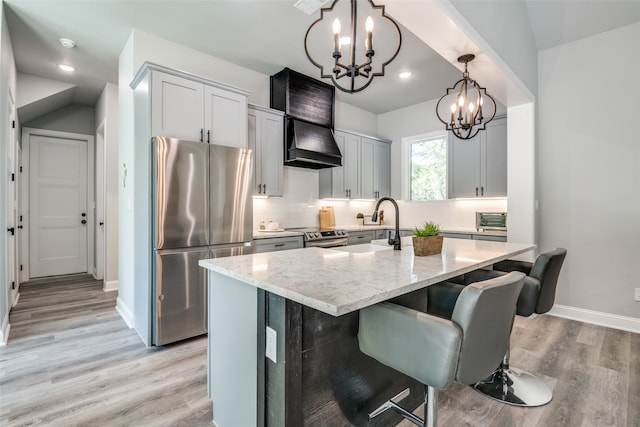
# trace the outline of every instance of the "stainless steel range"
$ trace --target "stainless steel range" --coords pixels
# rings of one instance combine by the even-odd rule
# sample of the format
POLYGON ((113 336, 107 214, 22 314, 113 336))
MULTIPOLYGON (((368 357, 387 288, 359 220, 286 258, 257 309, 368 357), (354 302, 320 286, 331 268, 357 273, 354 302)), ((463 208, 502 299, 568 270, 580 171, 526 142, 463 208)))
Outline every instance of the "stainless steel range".
POLYGON ((322 231, 314 230, 304 231, 304 247, 316 247, 327 248, 343 246, 347 246, 348 234, 347 230, 328 230, 322 231))

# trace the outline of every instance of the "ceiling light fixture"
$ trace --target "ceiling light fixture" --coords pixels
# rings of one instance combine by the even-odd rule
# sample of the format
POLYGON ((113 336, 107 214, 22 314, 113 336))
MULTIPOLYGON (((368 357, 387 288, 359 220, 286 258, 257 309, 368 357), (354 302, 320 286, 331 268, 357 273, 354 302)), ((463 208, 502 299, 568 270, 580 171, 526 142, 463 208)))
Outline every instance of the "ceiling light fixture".
POLYGON ((70 39, 66 38, 60 38, 59 41, 61 45, 65 48, 72 49, 76 47, 76 42, 70 39))
POLYGON ((398 78, 399 77, 402 79, 406 79, 412 76, 412 72, 408 71, 403 71, 398 74, 398 78))
POLYGON ((75 68, 73 66, 65 64, 58 64, 58 68, 62 70, 67 72, 71 72, 75 71, 75 68))
POLYGON ((367 0, 372 13, 377 13, 381 16, 376 18, 376 31, 385 42, 380 44, 387 48, 387 39, 393 35, 397 34, 397 47, 391 43, 391 51, 382 53, 389 55, 389 59, 374 70, 372 66, 375 53, 373 45, 374 20, 370 14, 365 20, 358 19, 357 8, 358 0, 350 0, 350 24, 348 28, 351 43, 346 55, 347 63, 340 62, 343 55, 342 49, 341 34, 342 27, 338 16, 346 15, 346 7, 337 7, 340 0, 335 0, 329 8, 322 8, 320 18, 311 24, 307 31, 304 41, 305 52, 309 60, 321 70, 321 78, 330 78, 338 89, 345 92, 354 93, 361 91, 370 85, 375 76, 384 76, 385 67, 394 60, 400 49, 402 42, 402 38, 399 26, 393 19, 385 14, 385 7, 374 4, 372 0, 367 0), (357 35, 358 29, 365 30, 364 45, 362 52, 357 52, 357 35), (324 58, 324 62, 314 60, 310 52, 310 46, 319 45, 327 49, 319 48, 318 58, 324 58), (328 34, 330 30, 333 34, 333 54, 328 56, 328 34), (319 30, 318 37, 310 36, 314 29, 319 30), (325 65, 332 70, 330 74, 324 73, 325 65), (325 13, 329 18, 326 22, 321 23, 325 17, 325 13), (360 64, 356 64, 358 60, 364 61, 360 64), (327 62, 333 57, 332 64, 327 62), (329 20, 333 24, 328 28, 329 20))
POLYGON ((457 138, 467 140, 477 135, 480 130, 485 130, 487 125, 494 117, 496 113, 496 103, 492 96, 487 93, 486 88, 481 87, 477 82, 469 77, 467 66, 476 56, 472 54, 466 54, 458 57, 458 62, 466 64, 462 79, 458 80, 453 87, 447 89, 446 93, 439 100, 436 107, 436 112, 439 120, 446 125, 446 130, 451 131, 457 138), (448 121, 443 120, 443 117, 449 117, 448 121))

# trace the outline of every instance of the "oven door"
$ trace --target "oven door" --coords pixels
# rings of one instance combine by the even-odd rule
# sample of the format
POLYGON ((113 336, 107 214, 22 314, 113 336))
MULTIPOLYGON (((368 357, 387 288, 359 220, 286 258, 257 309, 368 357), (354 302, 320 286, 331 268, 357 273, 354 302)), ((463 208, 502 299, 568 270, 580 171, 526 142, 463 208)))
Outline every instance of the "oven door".
POLYGON ((305 247, 312 247, 329 248, 347 246, 347 240, 349 240, 345 237, 343 238, 329 239, 325 240, 313 241, 304 241, 305 247))

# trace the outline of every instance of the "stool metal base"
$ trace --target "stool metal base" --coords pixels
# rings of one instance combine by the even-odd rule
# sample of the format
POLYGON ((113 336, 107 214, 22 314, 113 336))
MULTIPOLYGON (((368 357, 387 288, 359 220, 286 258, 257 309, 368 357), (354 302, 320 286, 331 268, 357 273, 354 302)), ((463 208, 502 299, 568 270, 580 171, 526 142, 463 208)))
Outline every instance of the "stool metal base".
POLYGON ((499 368, 488 378, 471 386, 476 390, 490 398, 505 403, 517 406, 530 407, 542 406, 550 402, 552 398, 552 391, 543 381, 531 374, 515 368, 499 368))

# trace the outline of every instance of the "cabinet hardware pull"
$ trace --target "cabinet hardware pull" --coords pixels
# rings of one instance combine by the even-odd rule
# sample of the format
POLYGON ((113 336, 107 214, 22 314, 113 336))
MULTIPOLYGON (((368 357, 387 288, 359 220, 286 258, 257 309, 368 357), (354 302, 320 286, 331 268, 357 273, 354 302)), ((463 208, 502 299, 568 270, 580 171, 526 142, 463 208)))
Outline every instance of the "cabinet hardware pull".
POLYGON ((484 188, 485 187, 481 186, 481 196, 485 195, 484 194, 484 188))
POLYGON ((262 184, 259 184, 258 187, 258 193, 261 194, 262 194, 262 189, 261 191, 262 184))
POLYGON ((207 143, 210 143, 210 130, 207 130, 207 143))
POLYGON ((286 245, 283 243, 278 243, 280 244, 275 244, 274 247, 282 247, 286 245))
POLYGON ((266 184, 263 184, 263 194, 266 194, 266 184))
POLYGON ((478 190, 478 187, 477 188, 476 186, 475 191, 477 197, 479 192, 478 190))
POLYGON ((204 142, 203 137, 204 139, 203 134, 203 130, 201 127, 200 136, 200 142, 204 142))

